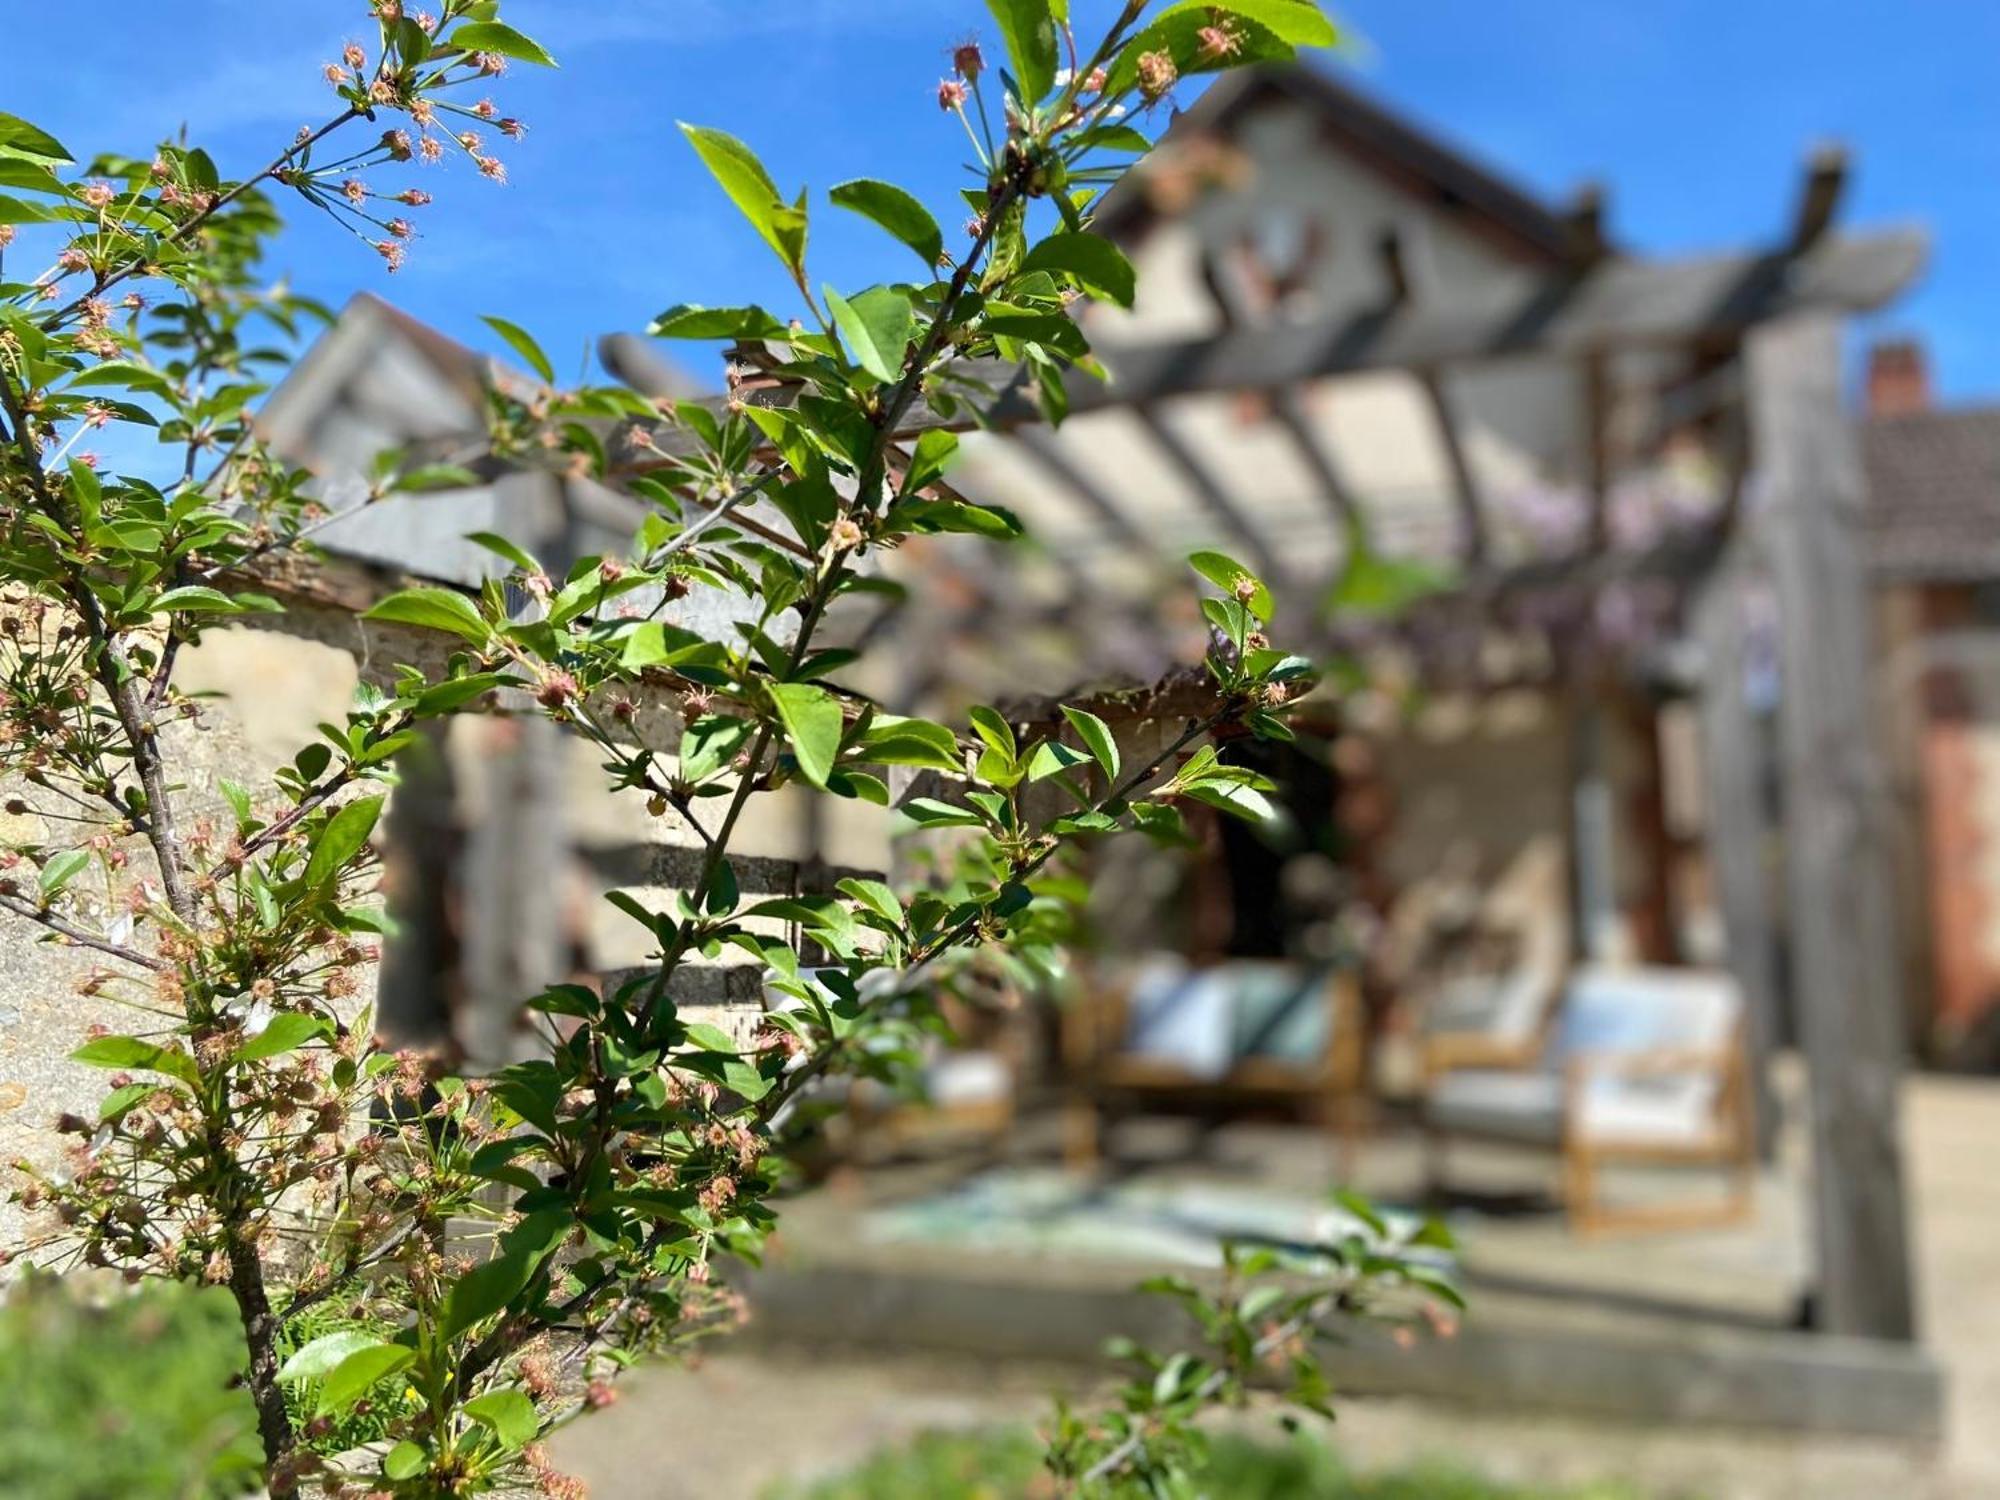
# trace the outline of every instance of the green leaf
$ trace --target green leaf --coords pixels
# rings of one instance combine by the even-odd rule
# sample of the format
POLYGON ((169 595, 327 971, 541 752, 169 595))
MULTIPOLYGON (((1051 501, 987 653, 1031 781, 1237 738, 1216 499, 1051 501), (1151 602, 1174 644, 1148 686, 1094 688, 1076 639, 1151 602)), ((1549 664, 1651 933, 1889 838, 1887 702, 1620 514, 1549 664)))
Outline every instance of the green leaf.
POLYGON ((1207 21, 1220 12, 1244 18, 1261 26, 1283 41, 1299 47, 1333 47, 1340 41, 1333 22, 1314 0, 1176 0, 1155 15, 1155 23, 1177 13, 1198 12, 1207 21))
POLYGON ((1120 771, 1120 755, 1113 735, 1102 719, 1084 710, 1063 706, 1062 713, 1080 734, 1109 781, 1115 781, 1120 771))
POLYGON ((480 483, 479 475, 467 467, 454 464, 425 464, 403 471, 396 475, 392 485, 394 491, 408 493, 430 493, 473 488, 480 483))
POLYGON ((456 1281, 448 1293, 441 1325, 442 1336, 452 1339, 503 1308, 529 1284, 542 1260, 555 1248, 572 1222, 566 1212, 552 1210, 533 1214, 503 1236, 500 1252, 456 1281))
POLYGON ((71 163, 74 158, 56 138, 18 116, 0 111, 0 154, 26 157, 44 164, 59 165, 71 163))
POLYGON ((188 585, 171 589, 159 596, 154 605, 156 610, 186 613, 236 614, 250 612, 244 605, 211 586, 188 585))
POLYGON ((532 556, 511 540, 490 531, 478 531, 465 534, 465 538, 493 552, 524 572, 531 574, 539 571, 539 564, 532 556))
POLYGON ((265 1028, 236 1051, 232 1060, 239 1063, 264 1059, 285 1053, 329 1032, 329 1023, 321 1018, 295 1012, 288 1012, 274 1016, 265 1028))
POLYGON ((934 501, 918 505, 897 507, 886 524, 886 534, 894 535, 906 532, 975 534, 998 540, 1011 540, 1022 535, 1025 530, 1018 517, 1001 507, 980 506, 952 501, 934 501))
POLYGON ((43 864, 39 878, 39 888, 44 897, 54 896, 90 863, 90 855, 88 849, 73 848, 63 850, 52 856, 43 864))
POLYGON ((1133 305, 1137 281, 1135 269, 1120 249, 1105 238, 1091 233, 1058 232, 1044 239, 1031 250, 1020 266, 1020 274, 1042 271, 1066 273, 1093 294, 1128 310, 1133 305))
POLYGON ((1388 1225, 1374 1206, 1365 1197, 1351 1189, 1342 1188, 1334 1191, 1332 1195, 1333 1202, 1361 1223, 1373 1234, 1386 1239, 1389 1233, 1388 1225))
POLYGON ((1249 822, 1269 822, 1278 816, 1276 808, 1262 792, 1240 784, 1224 782, 1208 782, 1182 788, 1186 795, 1249 822))
POLYGON ((769 686, 770 696, 791 742, 802 775, 814 786, 824 789, 838 752, 843 729, 843 715, 839 700, 823 688, 807 683, 774 683, 769 686))
POLYGON ((921 826, 959 826, 984 827, 984 821, 977 813, 930 798, 913 798, 903 804, 898 810, 921 826))
POLYGON ((848 301, 829 286, 822 291, 837 326, 853 351, 860 366, 887 384, 900 378, 913 324, 913 309, 908 297, 889 287, 872 287, 848 301))
POLYGON ((1058 63, 1058 38, 1049 0, 988 0, 988 7, 1000 29, 1007 49, 1013 73, 1029 106, 1038 103, 1052 88, 1058 63))
POLYGON ((726 660, 727 652, 721 645, 685 628, 662 621, 643 621, 624 637, 620 660, 623 667, 634 671, 657 666, 676 668, 689 665, 719 666, 726 660))
POLYGON ((927 267, 936 267, 943 255, 943 235, 934 218, 920 201, 900 187, 874 179, 856 179, 831 187, 828 196, 833 203, 869 218, 918 254, 927 267))
POLYGON ((535 339, 524 329, 512 322, 495 316, 482 316, 482 321, 499 334, 545 383, 553 385, 556 379, 553 367, 547 356, 535 339))
POLYGON ((415 1359, 414 1350, 404 1346, 382 1342, 359 1347, 344 1357, 328 1374, 319 1394, 316 1411, 322 1415, 344 1410, 360 1398, 379 1381, 409 1366, 415 1359))
POLYGON ((979 705, 971 708, 967 714, 972 727, 980 739, 1010 760, 1018 756, 1018 745, 1012 728, 998 712, 990 707, 979 705))
POLYGON ((838 882, 836 888, 862 904, 891 924, 900 927, 905 920, 902 904, 892 889, 883 882, 859 877, 847 877, 838 882))
POLYGON ((710 308, 695 304, 680 304, 666 310, 653 320, 647 331, 653 337, 692 339, 727 339, 743 341, 786 340, 791 334, 786 324, 761 307, 710 308))
POLYGON ((446 40, 471 52, 489 52, 546 67, 557 67, 556 61, 541 45, 509 25, 495 21, 473 21, 461 25, 450 33, 446 40))
POLYGON ((505 1448, 518 1449, 534 1439, 540 1429, 540 1419, 532 1402, 522 1391, 500 1388, 466 1402, 461 1409, 466 1417, 490 1428, 505 1448))
POLYGON ((1358 522, 1348 525, 1346 554, 1339 577, 1327 599, 1327 609, 1338 615, 1384 618, 1397 615, 1420 600, 1449 586, 1451 580, 1447 570, 1423 560, 1390 558, 1377 551, 1366 528, 1358 522))
POLYGON ((112 1123, 120 1119, 132 1109, 161 1090, 162 1085, 154 1081, 142 1081, 124 1085, 113 1090, 100 1101, 99 1112, 100 1123, 112 1123))
POLYGON ((744 142, 724 132, 683 122, 679 126, 718 183, 788 268, 796 274, 803 271, 808 223, 801 198, 799 205, 786 205, 761 161, 744 142))
POLYGON ((920 436, 912 452, 911 459, 903 481, 902 493, 906 495, 916 494, 935 482, 947 471, 959 451, 959 440, 956 434, 942 428, 931 428, 920 436))
POLYGON ((385 799, 381 795, 348 802, 330 816, 313 845, 304 876, 304 883, 308 889, 316 889, 333 883, 365 844, 379 817, 385 799))
POLYGON ((1231 557, 1216 551, 1197 551, 1188 557, 1188 563, 1196 572, 1219 588, 1228 600, 1237 601, 1238 586, 1246 579, 1252 587, 1249 599, 1241 602, 1261 620, 1269 622, 1274 610, 1274 601, 1268 589, 1254 573, 1231 557))
POLYGON ((348 1356, 362 1348, 378 1346, 382 1342, 376 1334, 364 1329, 348 1329, 327 1334, 312 1340, 292 1354, 279 1369, 277 1378, 282 1384, 324 1377, 348 1356))
POLYGON ((108 1036, 90 1040, 70 1054, 72 1060, 93 1066, 118 1069, 141 1069, 165 1074, 191 1084, 199 1083, 199 1073, 193 1058, 176 1048, 164 1047, 130 1036, 108 1036))
POLYGON ((1056 741, 1050 740, 1039 743, 1029 757, 1026 769, 1029 781, 1039 781, 1079 765, 1092 764, 1092 757, 1087 753, 1056 741))
POLYGON ((436 683, 418 695, 411 710, 420 717, 431 717, 448 713, 499 688, 519 685, 519 680, 502 673, 474 673, 436 683))
POLYGON ((961 764, 955 736, 945 725, 921 719, 907 719, 878 715, 856 747, 856 758, 865 762, 886 765, 909 765, 949 771, 959 769, 961 764))
POLYGON ((414 1477, 423 1469, 428 1457, 423 1447, 411 1440, 405 1439, 395 1444, 383 1458, 382 1471, 385 1477, 394 1480, 404 1480, 414 1477))
POLYGON ((405 624, 451 633, 477 645, 485 645, 491 637, 491 628, 466 596, 451 590, 434 587, 420 587, 398 591, 386 597, 364 612, 362 618, 405 624))
POLYGON ((1062 313, 991 313, 982 321, 981 330, 995 336, 1043 346, 1071 359, 1082 359, 1089 354, 1089 344, 1082 330, 1074 320, 1062 313))

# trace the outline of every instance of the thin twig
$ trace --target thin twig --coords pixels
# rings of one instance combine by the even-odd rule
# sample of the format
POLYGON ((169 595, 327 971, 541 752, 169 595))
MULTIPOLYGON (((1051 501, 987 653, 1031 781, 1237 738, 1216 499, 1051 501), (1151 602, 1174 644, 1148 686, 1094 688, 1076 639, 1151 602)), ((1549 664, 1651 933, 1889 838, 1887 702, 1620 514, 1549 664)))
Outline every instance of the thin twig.
POLYGON ((135 966, 156 972, 165 972, 170 965, 151 956, 86 931, 30 903, 9 895, 0 895, 0 908, 37 923, 71 943, 100 952, 135 966))

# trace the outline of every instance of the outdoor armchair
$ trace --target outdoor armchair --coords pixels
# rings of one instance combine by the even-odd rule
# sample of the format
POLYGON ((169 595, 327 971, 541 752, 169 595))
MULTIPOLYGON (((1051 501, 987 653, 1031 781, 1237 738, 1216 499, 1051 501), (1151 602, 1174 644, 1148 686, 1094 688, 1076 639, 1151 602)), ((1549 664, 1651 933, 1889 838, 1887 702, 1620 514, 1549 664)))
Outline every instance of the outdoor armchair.
POLYGON ((1586 967, 1575 972, 1565 988, 1555 1026, 1532 1066, 1521 1067, 1510 1053, 1501 1067, 1475 1049, 1437 1054, 1427 1079, 1422 1107, 1434 1182, 1442 1170, 1443 1141, 1455 1135, 1547 1148, 1561 1156, 1565 1200, 1573 1226, 1583 1233, 1617 1227, 1685 1225, 1741 1219, 1749 1210, 1754 1158, 1740 991, 1726 973, 1691 969, 1586 967), (1719 1204, 1676 1203, 1611 1209, 1597 1192, 1600 1168, 1616 1161, 1720 1166, 1727 1174, 1727 1191, 1719 1204))

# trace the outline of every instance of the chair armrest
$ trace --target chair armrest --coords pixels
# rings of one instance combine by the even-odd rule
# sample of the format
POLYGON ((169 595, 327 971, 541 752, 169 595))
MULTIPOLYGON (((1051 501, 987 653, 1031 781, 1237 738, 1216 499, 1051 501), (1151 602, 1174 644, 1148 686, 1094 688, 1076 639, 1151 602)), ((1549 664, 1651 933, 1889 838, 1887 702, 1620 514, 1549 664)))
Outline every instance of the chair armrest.
POLYGON ((1738 1065, 1741 1055, 1733 1048, 1655 1048, 1651 1049, 1607 1049, 1574 1053, 1563 1060, 1564 1071, 1573 1083, 1595 1076, 1641 1077, 1698 1073, 1726 1074, 1738 1065))
POLYGON ((1713 1076, 1720 1085, 1710 1107, 1718 1120, 1726 1122, 1741 1106, 1732 1103, 1743 1059, 1740 1051, 1733 1048, 1660 1048, 1649 1049, 1601 1050, 1575 1053, 1563 1060, 1563 1110, 1566 1135, 1579 1130, 1586 1088, 1594 1079, 1613 1078, 1637 1079, 1697 1075, 1713 1076))
POLYGON ((1499 1069, 1524 1070, 1535 1066, 1541 1055, 1542 1045, 1539 1037, 1526 1040, 1497 1038, 1480 1032, 1439 1033, 1424 1040, 1422 1056, 1423 1076, 1428 1081, 1446 1072, 1475 1069, 1499 1069))

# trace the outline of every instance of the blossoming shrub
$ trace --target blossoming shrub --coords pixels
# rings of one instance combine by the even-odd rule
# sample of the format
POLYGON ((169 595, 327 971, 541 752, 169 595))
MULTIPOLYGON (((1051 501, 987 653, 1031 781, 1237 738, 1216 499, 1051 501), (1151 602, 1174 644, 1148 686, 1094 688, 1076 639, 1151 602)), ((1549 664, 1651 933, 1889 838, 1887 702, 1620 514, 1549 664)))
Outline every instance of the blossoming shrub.
MULTIPOLYGON (((43 832, 7 851, 0 908, 103 961, 88 987, 131 1004, 130 1033, 90 1036, 74 1055, 111 1076, 59 1172, 28 1172, 20 1197, 49 1218, 34 1258, 226 1286, 237 1314, 270 1492, 457 1497, 525 1484, 570 1495, 540 1446, 548 1431, 613 1398, 620 1368, 735 1322, 741 1306, 716 1271, 765 1242, 786 1139, 828 1079, 904 1069, 956 964, 1048 942, 1052 867, 1075 845, 1124 826, 1177 838, 1183 800, 1257 815, 1269 786, 1216 752, 1222 735, 1289 736, 1283 712, 1310 666, 1266 641, 1270 592, 1234 561, 1204 553, 1213 701, 1160 754, 1129 764, 1103 722, 1073 707, 1063 736, 1028 739, 993 709, 974 709, 968 729, 888 714, 841 682, 852 655, 816 641, 830 604, 867 582, 867 558, 918 533, 1015 534, 1015 520, 939 488, 986 371, 1025 368, 1051 421, 1061 420, 1065 375, 1093 368, 1074 302, 1133 300, 1133 269, 1087 225, 1093 196, 1149 144, 1133 123, 1186 77, 1332 40, 1309 0, 1130 1, 1094 45, 1078 42, 1061 0, 992 0, 1006 66, 964 47, 937 98, 970 132, 980 162, 965 233, 951 240, 921 202, 883 180, 844 182, 828 198, 886 230, 894 258, 876 286, 816 289, 808 265, 810 197, 781 193, 747 144, 715 129, 684 127, 686 139, 797 288, 802 321, 754 307, 669 309, 657 334, 743 343, 787 400, 653 406, 620 388, 559 389, 541 348, 514 322, 491 321, 547 385, 493 393, 492 448, 505 459, 613 478, 653 506, 625 556, 584 558, 554 577, 514 539, 487 537, 534 608, 510 610, 507 589, 400 591, 369 613, 451 643, 448 666, 368 691, 264 786, 220 785, 224 818, 192 820, 178 656, 208 628, 276 607, 254 580, 322 523, 306 476, 265 447, 247 413, 307 304, 257 287, 256 260, 286 194, 349 225, 395 268, 426 198, 410 174, 450 155, 502 181, 488 138, 521 129, 479 91, 548 55, 485 0, 447 0, 435 16, 374 0, 375 39, 326 67, 337 106, 252 175, 229 182, 202 150, 170 142, 148 157, 100 156, 78 175, 66 147, 28 122, 0 115, 0 242, 48 243, 49 263, 0 285, 0 770, 43 832), (648 969, 609 993, 571 984, 523 998, 542 1039, 534 1058, 474 1080, 376 1050, 356 998, 379 931, 370 843, 399 752, 441 715, 491 703, 553 718, 598 747, 613 785, 643 790, 704 854, 693 887, 664 907, 614 897, 654 946, 648 969), (733 873, 731 840, 751 799, 796 782, 828 796, 886 805, 885 767, 941 772, 948 791, 900 810, 964 841, 957 865, 917 891, 854 878, 793 899, 746 899, 733 873), (732 949, 749 954, 781 998, 750 1045, 682 1017, 670 996, 681 966, 732 949), (165 481, 109 471, 81 446, 111 423, 153 427, 179 457, 165 481), (697 585, 741 596, 747 620, 714 638, 677 623, 672 603, 697 585), (663 697, 680 705, 677 735, 649 731, 663 697)), ((1071 1489, 1172 1481, 1190 1416, 1276 1362, 1308 1404, 1321 1398, 1306 1338, 1390 1286, 1423 1288, 1393 1238, 1328 1247, 1329 1280, 1266 1284, 1276 1265, 1247 1266, 1219 1299, 1181 1288, 1218 1352, 1157 1361, 1117 1412, 1062 1423, 1050 1468, 1071 1489)), ((377 491, 463 482, 463 475, 386 456, 377 491)))

